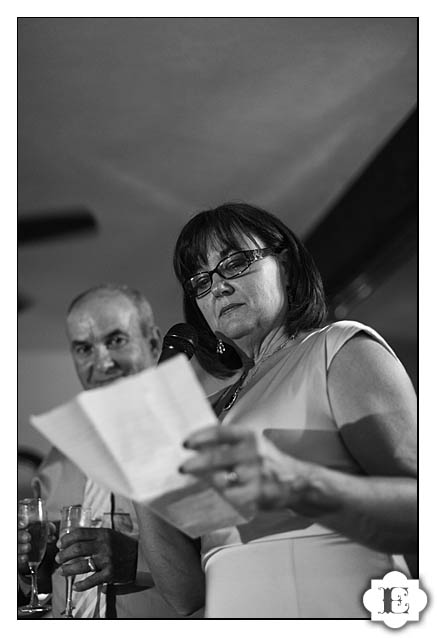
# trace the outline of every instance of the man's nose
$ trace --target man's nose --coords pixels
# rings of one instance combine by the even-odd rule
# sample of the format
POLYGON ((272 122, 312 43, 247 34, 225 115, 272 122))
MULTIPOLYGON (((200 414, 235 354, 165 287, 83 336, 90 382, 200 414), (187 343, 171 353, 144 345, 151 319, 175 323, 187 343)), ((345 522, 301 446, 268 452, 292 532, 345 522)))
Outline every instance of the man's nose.
POLYGON ((114 363, 112 359, 111 354, 105 346, 101 346, 96 348, 95 355, 95 365, 98 370, 104 372, 108 370, 113 367, 114 363))
POLYGON ((220 297, 220 296, 232 294, 234 289, 232 285, 230 280, 225 279, 217 273, 212 274, 212 283, 211 288, 212 294, 216 297, 220 297))

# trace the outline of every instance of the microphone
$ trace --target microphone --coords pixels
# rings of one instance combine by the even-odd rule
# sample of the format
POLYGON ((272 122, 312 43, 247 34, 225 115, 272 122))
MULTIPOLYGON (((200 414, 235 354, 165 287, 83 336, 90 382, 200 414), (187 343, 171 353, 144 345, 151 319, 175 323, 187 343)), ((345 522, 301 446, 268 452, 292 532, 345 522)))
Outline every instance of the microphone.
POLYGON ((190 324, 184 323, 177 323, 169 329, 164 337, 163 342, 162 351, 158 361, 158 365, 163 362, 181 353, 185 354, 189 360, 191 359, 198 345, 198 340, 196 331, 190 324))

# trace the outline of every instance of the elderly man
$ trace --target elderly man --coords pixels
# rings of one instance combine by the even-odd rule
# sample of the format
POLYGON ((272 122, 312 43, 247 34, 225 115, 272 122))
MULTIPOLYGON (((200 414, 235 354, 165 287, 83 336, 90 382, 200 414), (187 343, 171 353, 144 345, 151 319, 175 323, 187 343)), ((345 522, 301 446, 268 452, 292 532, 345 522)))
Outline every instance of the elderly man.
MULTIPOLYGON (((90 480, 67 458, 53 447, 40 468, 34 483, 35 490, 46 502, 50 520, 59 522, 61 506, 79 503, 90 507, 94 518, 101 518, 104 513, 110 513, 115 528, 118 519, 132 521, 132 535, 125 526, 121 531, 111 528, 78 528, 58 542, 58 555, 54 543, 49 545, 42 572, 52 574, 53 598, 52 603, 53 617, 60 617, 65 604, 65 576, 82 574, 75 580, 74 617, 91 618, 178 618, 157 592, 143 559, 141 547, 135 537, 138 527, 133 505, 126 499, 112 494, 90 480)), ((67 332, 73 359, 80 382, 85 390, 96 388, 141 371, 155 365, 160 354, 161 337, 148 302, 142 294, 125 286, 101 285, 82 293, 69 306, 67 318, 67 332)), ((22 582, 26 571, 29 536, 26 531, 18 530, 18 564, 22 582)))

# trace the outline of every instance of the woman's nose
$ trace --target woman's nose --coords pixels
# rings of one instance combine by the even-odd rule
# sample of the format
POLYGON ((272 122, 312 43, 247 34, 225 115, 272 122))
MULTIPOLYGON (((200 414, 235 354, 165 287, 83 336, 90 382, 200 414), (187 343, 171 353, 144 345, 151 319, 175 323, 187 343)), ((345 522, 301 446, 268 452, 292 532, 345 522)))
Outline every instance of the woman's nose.
POLYGON ((216 297, 220 297, 220 296, 232 294, 233 290, 234 290, 230 280, 226 280, 217 273, 214 273, 212 277, 212 283, 211 288, 212 294, 216 297))

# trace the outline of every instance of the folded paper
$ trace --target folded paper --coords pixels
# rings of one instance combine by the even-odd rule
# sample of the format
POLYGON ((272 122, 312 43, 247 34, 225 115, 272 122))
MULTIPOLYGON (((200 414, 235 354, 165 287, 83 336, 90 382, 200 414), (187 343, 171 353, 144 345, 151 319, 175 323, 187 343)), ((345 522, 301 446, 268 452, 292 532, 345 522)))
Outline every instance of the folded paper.
POLYGON ((217 529, 246 522, 245 518, 207 484, 192 477, 181 475, 177 469, 192 453, 182 448, 182 442, 193 432, 201 428, 217 424, 217 419, 190 364, 183 355, 179 355, 158 366, 100 388, 82 392, 69 402, 42 415, 30 417, 32 425, 77 465, 85 475, 117 494, 148 505, 165 519, 192 537, 217 529))

